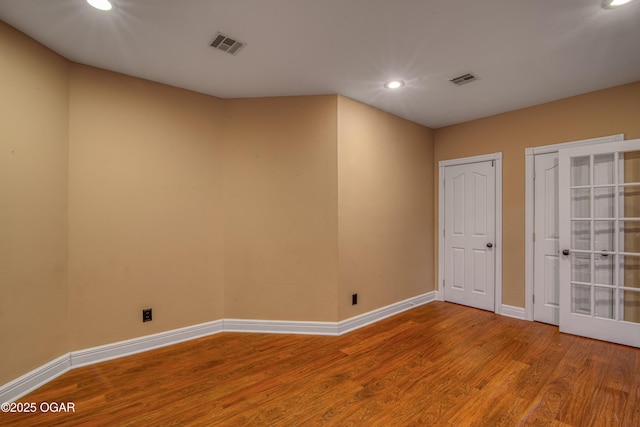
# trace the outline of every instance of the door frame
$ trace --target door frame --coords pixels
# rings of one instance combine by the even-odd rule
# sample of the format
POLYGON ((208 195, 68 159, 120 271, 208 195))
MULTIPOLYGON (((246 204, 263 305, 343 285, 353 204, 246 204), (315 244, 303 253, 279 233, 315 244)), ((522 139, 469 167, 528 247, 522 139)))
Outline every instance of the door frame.
POLYGON ((534 285, 534 220, 535 214, 534 207, 534 187, 535 155, 557 152, 561 149, 604 143, 620 141, 624 141, 624 134, 616 134, 607 136, 566 142, 536 147, 525 148, 525 310, 525 320, 534 321, 533 305, 534 285))
POLYGON ((495 250, 495 272, 494 313, 511 315, 503 312, 502 301, 502 152, 489 154, 448 160, 443 160, 438 162, 439 171, 438 218, 438 276, 437 280, 438 286, 437 299, 441 301, 445 301, 445 289, 443 284, 445 277, 445 273, 444 262, 445 258, 444 243, 444 219, 445 215, 444 186, 444 181, 445 167, 489 161, 495 161, 495 242, 494 246, 495 250))

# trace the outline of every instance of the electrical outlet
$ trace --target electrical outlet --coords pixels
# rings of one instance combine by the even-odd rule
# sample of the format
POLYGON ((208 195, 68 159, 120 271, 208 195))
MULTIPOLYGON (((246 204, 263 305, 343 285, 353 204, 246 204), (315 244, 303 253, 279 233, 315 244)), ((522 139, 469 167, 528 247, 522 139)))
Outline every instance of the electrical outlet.
POLYGON ((150 308, 148 309, 143 309, 142 312, 142 321, 145 322, 152 321, 152 309, 150 308))
POLYGON ((352 305, 357 305, 358 301, 358 294, 356 293, 354 294, 352 294, 352 305))

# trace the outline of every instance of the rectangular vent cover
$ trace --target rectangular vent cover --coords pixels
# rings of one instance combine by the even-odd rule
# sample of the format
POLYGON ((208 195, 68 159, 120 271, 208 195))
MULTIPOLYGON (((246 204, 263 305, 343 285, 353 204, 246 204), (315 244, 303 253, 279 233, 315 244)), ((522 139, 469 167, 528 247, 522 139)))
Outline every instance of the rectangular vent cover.
POLYGON ((246 43, 239 41, 224 34, 218 31, 213 41, 210 45, 211 46, 217 49, 233 55, 237 54, 246 44, 246 43))
POLYGON ((449 81, 459 86, 464 84, 469 83, 478 79, 476 76, 470 73, 469 73, 450 79, 449 81))

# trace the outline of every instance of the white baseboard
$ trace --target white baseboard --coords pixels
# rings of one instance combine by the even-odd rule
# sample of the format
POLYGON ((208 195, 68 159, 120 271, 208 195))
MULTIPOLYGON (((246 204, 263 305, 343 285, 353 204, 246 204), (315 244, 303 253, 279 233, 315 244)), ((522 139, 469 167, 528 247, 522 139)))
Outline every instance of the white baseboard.
POLYGON ((59 376, 65 373, 71 369, 70 354, 67 353, 43 365, 0 387, 0 403, 11 402, 23 396, 49 382, 59 376))
POLYGON ((504 316, 525 320, 525 309, 520 307, 511 306, 503 304, 500 308, 500 314, 504 316))
POLYGON ((313 322, 291 321, 252 320, 242 319, 224 319, 224 332, 236 332, 279 333, 298 334, 326 335, 337 336, 357 329, 402 312, 435 300, 436 298, 436 292, 434 291, 420 295, 338 322, 313 322))
POLYGON ((357 316, 338 322, 339 335, 355 330, 383 319, 416 307, 436 300, 436 291, 426 293, 416 296, 357 316))
POLYGON ((105 361, 138 353, 186 341, 193 339, 218 333, 223 331, 223 319, 150 335, 82 350, 70 352, 71 367, 74 368, 105 361))
POLYGON ((248 332, 294 334, 341 335, 418 306, 436 300, 436 292, 433 291, 338 322, 273 321, 237 319, 223 319, 123 341, 68 353, 0 387, 0 403, 14 401, 68 371, 74 368, 122 357, 222 332, 248 332))
POLYGON ((265 333, 288 334, 330 335, 338 335, 338 329, 337 322, 315 322, 293 321, 258 320, 246 319, 224 319, 224 332, 246 332, 265 333))

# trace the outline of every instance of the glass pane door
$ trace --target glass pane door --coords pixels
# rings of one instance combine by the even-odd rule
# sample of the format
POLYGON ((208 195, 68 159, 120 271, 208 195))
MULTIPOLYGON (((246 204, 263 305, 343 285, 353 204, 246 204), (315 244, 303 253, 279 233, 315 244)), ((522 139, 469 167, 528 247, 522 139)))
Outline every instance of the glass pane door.
POLYGON ((640 140, 633 140, 560 151, 560 220, 562 225, 560 236, 562 252, 561 268, 560 327, 563 331, 640 347, 640 140))

